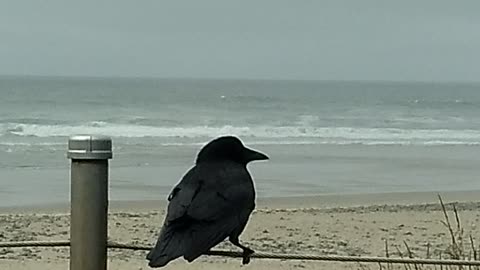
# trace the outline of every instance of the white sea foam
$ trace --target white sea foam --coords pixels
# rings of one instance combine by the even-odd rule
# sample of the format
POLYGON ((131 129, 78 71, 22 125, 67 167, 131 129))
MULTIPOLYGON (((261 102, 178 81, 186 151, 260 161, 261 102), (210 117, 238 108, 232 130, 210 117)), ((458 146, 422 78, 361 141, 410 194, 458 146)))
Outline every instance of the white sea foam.
POLYGON ((369 145, 382 144, 393 144, 408 145, 412 144, 427 145, 439 145, 446 144, 457 145, 461 144, 470 145, 480 144, 480 130, 464 129, 457 130, 453 129, 415 129, 379 128, 328 127, 298 126, 285 126, 281 127, 271 126, 199 126, 167 127, 121 124, 114 124, 103 122, 92 122, 87 124, 74 126, 64 125, 11 124, 0 124, 0 134, 14 136, 47 138, 52 137, 65 137, 77 134, 106 135, 118 138, 160 138, 169 139, 167 143, 176 143, 174 139, 179 138, 197 142, 209 138, 230 134, 236 135, 257 143, 274 144, 365 144, 369 145))
POLYGON ((19 142, 3 141, 5 142, 0 142, 0 146, 23 146, 27 147, 34 146, 63 146, 67 144, 66 142, 62 143, 56 142, 19 142))

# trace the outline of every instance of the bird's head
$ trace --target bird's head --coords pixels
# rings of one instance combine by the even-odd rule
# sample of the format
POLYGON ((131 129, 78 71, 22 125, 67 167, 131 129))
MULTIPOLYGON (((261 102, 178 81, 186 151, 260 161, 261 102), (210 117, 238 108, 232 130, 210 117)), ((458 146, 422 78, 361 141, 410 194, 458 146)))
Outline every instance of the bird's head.
POLYGON ((266 160, 270 158, 264 154, 245 147, 241 141, 237 137, 231 136, 224 136, 215 139, 210 142, 201 149, 197 157, 196 163, 218 161, 227 160, 236 162, 245 165, 251 161, 260 160, 266 160))

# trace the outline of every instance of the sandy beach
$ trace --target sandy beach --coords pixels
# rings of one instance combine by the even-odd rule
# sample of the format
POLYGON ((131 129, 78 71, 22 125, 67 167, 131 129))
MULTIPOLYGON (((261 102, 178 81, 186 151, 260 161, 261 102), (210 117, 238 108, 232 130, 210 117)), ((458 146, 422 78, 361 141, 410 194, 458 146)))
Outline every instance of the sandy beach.
MULTIPOLYGON (((387 242, 389 256, 407 256, 407 245, 415 257, 426 258, 448 257, 451 240, 448 230, 442 222, 445 218, 438 200, 436 193, 426 192, 416 193, 394 193, 354 195, 279 198, 261 199, 241 239, 255 250, 267 252, 364 256, 386 256, 385 241, 387 242)), ((46 207, 0 208, 0 241, 69 240, 69 218, 67 204, 46 207)), ((165 203, 160 201, 139 201, 137 202, 112 202, 110 207, 109 226, 109 239, 117 242, 152 246, 163 218, 165 203)), ((191 264, 179 259, 168 265, 166 269, 377 269, 379 265, 373 264, 267 260, 253 259, 248 266, 241 266, 241 259, 228 259, 203 256, 191 264)), ((0 269, 10 270, 35 269, 68 269, 69 248, 0 248, 0 269)), ((471 256, 470 234, 477 248, 480 240, 480 231, 477 227, 480 217, 480 202, 475 200, 480 196, 478 190, 469 192, 451 192, 441 193, 455 231, 456 227, 453 204, 457 207, 463 232, 464 255, 471 256)), ((141 251, 109 250, 109 269, 149 269, 144 258, 146 253, 141 251)), ((222 243, 218 248, 237 250, 228 243, 222 243)), ((405 269, 401 264, 398 269, 405 269)))

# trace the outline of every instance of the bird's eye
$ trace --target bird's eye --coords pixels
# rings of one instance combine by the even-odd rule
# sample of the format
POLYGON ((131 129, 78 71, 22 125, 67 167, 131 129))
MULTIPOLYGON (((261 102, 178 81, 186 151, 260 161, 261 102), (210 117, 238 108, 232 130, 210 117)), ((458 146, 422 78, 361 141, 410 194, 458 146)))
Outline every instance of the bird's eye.
POLYGON ((176 187, 177 188, 174 188, 168 197, 168 199, 166 200, 170 201, 172 200, 174 196, 178 193, 179 190, 180 192, 180 188, 176 187))

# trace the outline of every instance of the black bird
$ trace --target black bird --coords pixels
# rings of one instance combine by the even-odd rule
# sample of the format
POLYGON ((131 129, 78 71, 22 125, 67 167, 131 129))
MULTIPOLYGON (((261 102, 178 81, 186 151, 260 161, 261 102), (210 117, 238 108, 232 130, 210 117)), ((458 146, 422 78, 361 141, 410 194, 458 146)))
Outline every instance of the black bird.
POLYGON ((250 255, 255 251, 239 243, 239 236, 244 229, 251 213, 255 206, 255 191, 252 179, 247 169, 247 163, 256 160, 267 160, 268 158, 265 154, 246 148, 238 138, 231 136, 225 136, 213 140, 203 147, 198 154, 195 166, 186 173, 183 178, 173 189, 168 198, 169 203, 165 220, 155 247, 147 255, 150 267, 161 267, 173 260, 182 256, 189 262, 191 262, 227 238, 234 245, 242 249, 243 253, 243 264, 248 264, 250 255))

